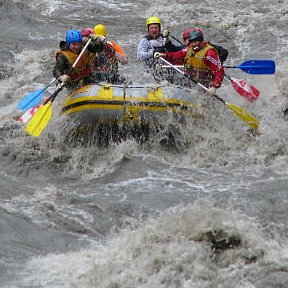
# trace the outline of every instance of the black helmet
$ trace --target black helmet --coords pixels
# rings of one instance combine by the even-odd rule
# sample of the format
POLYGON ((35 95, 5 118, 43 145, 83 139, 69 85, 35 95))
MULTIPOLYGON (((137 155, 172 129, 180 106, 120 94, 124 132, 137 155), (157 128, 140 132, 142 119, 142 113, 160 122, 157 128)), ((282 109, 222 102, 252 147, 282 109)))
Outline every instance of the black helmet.
POLYGON ((188 41, 190 42, 195 41, 202 41, 204 40, 204 36, 202 31, 198 30, 194 30, 192 31, 191 31, 188 37, 188 41))

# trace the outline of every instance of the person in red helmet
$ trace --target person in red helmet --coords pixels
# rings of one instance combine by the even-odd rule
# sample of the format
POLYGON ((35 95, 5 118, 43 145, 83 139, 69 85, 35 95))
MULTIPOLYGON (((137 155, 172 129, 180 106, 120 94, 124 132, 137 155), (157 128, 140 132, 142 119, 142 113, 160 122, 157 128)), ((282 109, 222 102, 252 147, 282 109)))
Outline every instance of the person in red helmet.
POLYGON ((93 68, 92 76, 94 80, 94 81, 99 82, 103 81, 108 83, 117 84, 122 84, 125 80, 125 78, 119 74, 118 63, 118 59, 116 56, 116 52, 113 46, 110 41, 105 41, 104 44, 103 49, 101 52, 97 53, 97 56, 93 62, 93 68))
POLYGON ((202 30, 194 29, 189 35, 187 39, 189 42, 188 50, 184 60, 184 66, 186 74, 192 79, 208 88, 208 92, 212 94, 216 94, 216 89, 220 87, 224 78, 225 72, 216 49, 204 40, 204 36, 202 30))
POLYGON ((89 36, 94 34, 94 32, 92 28, 83 28, 80 32, 82 36, 82 44, 84 45, 88 42, 89 38, 89 36))
MULTIPOLYGON (((157 54, 153 56, 156 57, 164 57, 166 60, 175 65, 184 65, 184 59, 188 50, 189 43, 188 38, 190 33, 194 30, 200 31, 203 35, 203 31, 199 28, 187 28, 182 33, 184 44, 182 47, 180 47, 178 51, 174 52, 168 52, 160 54, 161 53, 155 53, 157 54)), ((227 58, 228 56, 228 50, 219 45, 213 44, 209 42, 208 43, 216 49, 218 53, 222 65, 227 58)))
POLYGON ((117 53, 114 47, 110 41, 107 41, 107 31, 105 26, 101 24, 94 26, 94 29, 90 28, 85 28, 81 30, 82 38, 82 43, 86 44, 89 38, 94 39, 99 39, 102 44, 102 48, 101 51, 96 51, 98 54, 90 53, 90 60, 92 69, 92 73, 91 78, 95 83, 102 82, 106 82, 114 84, 121 84, 125 81, 124 77, 119 75, 118 66, 118 59, 116 53, 117 53))

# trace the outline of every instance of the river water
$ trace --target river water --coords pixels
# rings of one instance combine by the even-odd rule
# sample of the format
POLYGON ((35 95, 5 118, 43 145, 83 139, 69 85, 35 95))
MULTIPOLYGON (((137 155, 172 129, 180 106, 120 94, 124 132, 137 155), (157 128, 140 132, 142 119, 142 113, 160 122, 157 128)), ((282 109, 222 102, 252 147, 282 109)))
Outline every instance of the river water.
POLYGON ((0 70, 0 155, 1 159, 0 182, 0 243, 1 249, 0 268, 1 288, 76 287, 130 288, 191 287, 263 288, 288 286, 288 212, 287 89, 288 1, 242 1, 174 1, 170 3, 126 0, 92 1, 36 0, 0 0, 1 41, 0 70), (229 81, 225 80, 218 94, 228 101, 241 107, 260 121, 260 129, 254 133, 222 103, 203 94, 208 109, 205 121, 191 121, 182 129, 175 150, 163 146, 162 135, 157 135, 147 143, 140 144, 132 139, 102 147, 98 145, 70 145, 62 139, 61 120, 57 116, 65 95, 61 93, 53 105, 53 118, 40 138, 29 137, 18 119, 22 112, 17 110, 17 102, 30 92, 43 87, 51 80, 55 51, 68 29, 90 27, 102 22, 107 25, 110 38, 120 43, 129 54, 130 65, 120 67, 120 71, 133 81, 139 79, 148 84, 154 80, 146 80, 136 59, 137 42, 145 32, 145 19, 152 15, 160 16, 166 26, 170 26, 174 35, 181 40, 181 30, 192 25, 201 27, 208 39, 230 50, 226 65, 238 65, 249 59, 275 59, 277 69, 275 75, 250 75, 238 69, 226 69, 227 75, 245 80, 259 89, 262 94, 256 102, 250 103, 236 93, 229 81))

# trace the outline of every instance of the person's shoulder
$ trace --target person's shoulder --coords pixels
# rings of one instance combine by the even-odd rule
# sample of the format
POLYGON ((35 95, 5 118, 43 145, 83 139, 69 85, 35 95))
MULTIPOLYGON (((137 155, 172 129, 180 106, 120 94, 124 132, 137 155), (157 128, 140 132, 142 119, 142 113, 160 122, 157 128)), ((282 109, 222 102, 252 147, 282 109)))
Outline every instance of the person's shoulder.
POLYGON ((65 54, 64 56, 65 51, 61 50, 59 50, 55 52, 56 63, 61 64, 59 65, 63 65, 69 63, 69 61, 67 57, 66 56, 65 54))
POLYGON ((148 35, 145 35, 141 37, 139 41, 140 42, 150 42, 148 41, 152 38, 148 35))
POLYGON ((124 50, 121 46, 122 45, 120 45, 114 41, 111 41, 113 47, 115 51, 121 54, 126 54, 124 50))
POLYGON ((224 46, 214 44, 209 42, 210 45, 215 48, 222 63, 227 59, 229 53, 228 50, 223 47, 224 46))
POLYGON ((64 51, 66 51, 67 50, 66 41, 63 41, 63 40, 59 42, 59 48, 64 51))
MULTIPOLYGON (((109 40, 111 41, 107 41, 111 43, 113 47, 122 47, 116 42, 114 41, 109 40)), ((114 48, 114 49, 115 49, 116 48, 114 48)))
POLYGON ((211 56, 218 55, 218 54, 217 50, 213 47, 209 45, 208 48, 206 45, 206 49, 203 51, 205 51, 205 55, 210 55, 211 56))
POLYGON ((66 44, 66 42, 64 41, 60 41, 59 44, 59 48, 61 48, 55 51, 55 56, 58 62, 59 61, 65 61, 66 59, 65 55, 64 55, 67 50, 68 50, 66 44))
POLYGON ((208 44, 214 48, 218 51, 229 51, 223 47, 223 46, 216 44, 208 42, 208 44))
POLYGON ((104 45, 104 50, 108 52, 113 53, 115 54, 115 50, 112 44, 113 43, 106 42, 104 45))
POLYGON ((205 43, 202 49, 205 49, 207 54, 209 51, 209 53, 214 51, 215 52, 218 50, 212 45, 208 42, 203 42, 205 43))

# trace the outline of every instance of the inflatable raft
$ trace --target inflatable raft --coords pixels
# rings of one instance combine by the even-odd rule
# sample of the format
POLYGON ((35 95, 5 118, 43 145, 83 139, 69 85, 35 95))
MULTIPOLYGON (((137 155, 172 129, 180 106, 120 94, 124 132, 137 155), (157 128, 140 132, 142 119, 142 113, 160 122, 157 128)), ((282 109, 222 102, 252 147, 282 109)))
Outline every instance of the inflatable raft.
POLYGON ((170 86, 165 87, 157 86, 153 87, 139 86, 120 86, 107 84, 103 85, 94 84, 81 87, 81 88, 70 93, 66 98, 62 108, 62 114, 73 117, 79 123, 85 125, 96 125, 100 123, 109 124, 151 124, 162 124, 172 117, 176 117, 183 116, 191 118, 204 118, 199 112, 199 106, 194 101, 190 91, 180 87, 170 86))

